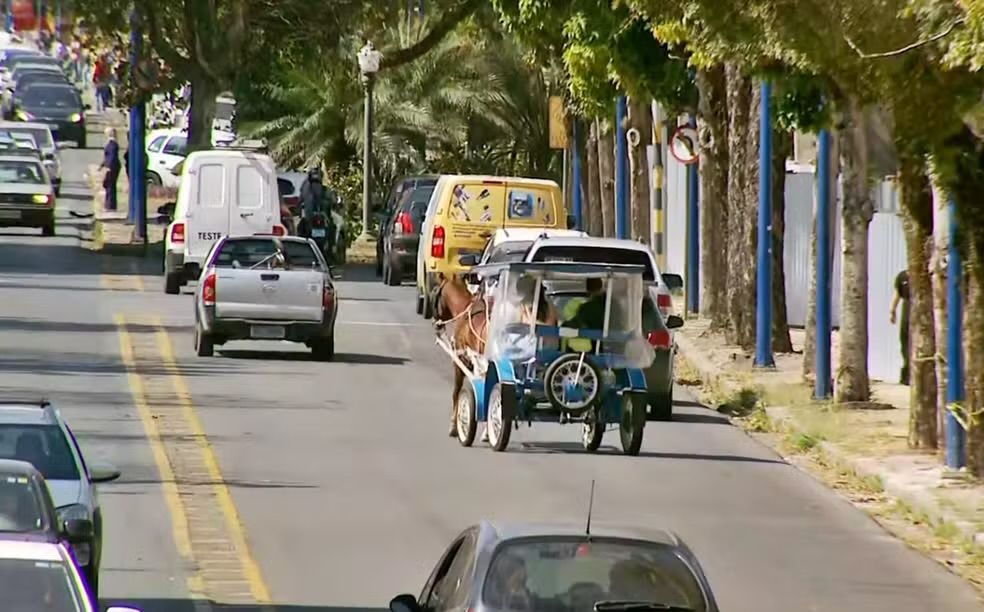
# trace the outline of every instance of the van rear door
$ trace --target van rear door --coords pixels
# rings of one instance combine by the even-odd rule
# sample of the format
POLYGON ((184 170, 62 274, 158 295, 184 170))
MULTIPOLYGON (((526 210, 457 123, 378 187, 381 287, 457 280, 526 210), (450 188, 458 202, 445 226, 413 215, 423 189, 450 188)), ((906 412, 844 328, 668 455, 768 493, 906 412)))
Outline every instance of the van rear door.
POLYGON ((236 235, 271 234, 275 223, 279 223, 279 201, 275 202, 271 192, 271 186, 276 184, 276 178, 271 167, 251 155, 247 155, 244 159, 233 159, 231 171, 231 204, 229 208, 229 234, 236 235), (275 221, 273 214, 275 210, 278 215, 275 221))
POLYGON ((220 238, 228 234, 229 226, 228 186, 226 166, 221 159, 204 159, 197 167, 189 168, 192 187, 187 215, 187 253, 190 258, 199 260, 203 259, 216 241, 220 238))
POLYGON ((522 227, 526 226, 551 228, 566 227, 566 220, 562 204, 556 197, 555 191, 546 186, 517 182, 508 182, 507 186, 505 214, 503 221, 503 227, 522 227))
MULTIPOLYGON (((446 260, 456 265, 460 255, 473 253, 480 254, 488 240, 496 229, 502 225, 504 217, 507 188, 505 181, 488 181, 454 184, 450 198, 440 206, 448 206, 449 210, 443 216, 440 207, 437 213, 437 222, 444 218, 450 226, 445 228, 446 260)), ((438 231, 435 224, 434 232, 438 231)))

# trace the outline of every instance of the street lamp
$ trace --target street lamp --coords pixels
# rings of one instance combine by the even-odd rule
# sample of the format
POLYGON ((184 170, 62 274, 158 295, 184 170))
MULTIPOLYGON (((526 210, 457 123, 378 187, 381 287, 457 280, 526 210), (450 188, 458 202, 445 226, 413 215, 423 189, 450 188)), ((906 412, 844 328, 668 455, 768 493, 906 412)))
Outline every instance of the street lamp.
POLYGON ((373 118, 373 88, 375 76, 379 70, 382 58, 382 54, 375 49, 371 41, 367 41, 366 45, 358 52, 358 61, 365 93, 364 128, 363 193, 363 217, 362 232, 358 239, 361 243, 372 239, 369 234, 370 220, 372 168, 372 140, 373 118))

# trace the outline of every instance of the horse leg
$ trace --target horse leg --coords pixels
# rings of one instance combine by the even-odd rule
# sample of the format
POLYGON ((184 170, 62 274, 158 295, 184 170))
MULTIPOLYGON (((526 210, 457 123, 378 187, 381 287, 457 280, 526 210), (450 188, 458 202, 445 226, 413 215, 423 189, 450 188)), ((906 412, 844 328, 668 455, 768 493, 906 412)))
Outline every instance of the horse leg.
POLYGON ((450 417, 449 431, 448 433, 449 437, 457 437, 457 411, 458 407, 457 400, 464 383, 464 374, 460 368, 455 364, 453 364, 454 370, 454 379, 452 395, 452 401, 450 417))

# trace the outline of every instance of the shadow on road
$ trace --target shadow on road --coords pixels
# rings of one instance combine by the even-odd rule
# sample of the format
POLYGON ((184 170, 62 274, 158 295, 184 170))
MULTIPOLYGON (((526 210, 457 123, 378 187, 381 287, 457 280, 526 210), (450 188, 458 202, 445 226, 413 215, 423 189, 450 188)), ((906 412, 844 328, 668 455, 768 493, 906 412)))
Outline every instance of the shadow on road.
MULTIPOLYGON (((0 317, 0 331, 30 331, 42 333, 48 332, 61 333, 117 333, 118 327, 112 323, 95 323, 79 321, 56 321, 15 317, 0 317)), ((181 332, 190 330, 192 326, 162 325, 147 325, 131 323, 127 323, 126 329, 129 334, 154 333, 162 329, 168 332, 181 332)), ((0 288, 10 286, 6 284, 0 284, 0 288)))
MULTIPOLYGON (((348 607, 325 605, 316 605, 266 604, 261 605, 237 604, 229 604, 210 602, 207 608, 212 612, 388 612, 388 608, 360 607, 348 607)), ((123 599, 106 598, 102 600, 100 608, 104 610, 110 606, 128 606, 144 612, 193 612, 197 610, 195 602, 189 599, 155 599, 145 598, 123 599)))
POLYGON ((230 488, 247 489, 319 489, 318 485, 295 483, 261 482, 241 481, 224 479, 220 481, 208 480, 196 480, 182 479, 164 480, 151 478, 143 479, 128 479, 123 478, 110 484, 100 485, 100 493, 104 490, 109 491, 118 486, 133 485, 149 485, 172 484, 180 486, 208 487, 221 484, 230 488))
MULTIPOLYGON (((643 451, 637 456, 651 458, 723 462, 757 463, 781 465, 787 465, 783 460, 723 454, 701 454, 643 451)), ((531 454, 589 454, 580 443, 572 442, 523 442, 521 446, 521 452, 531 454)), ((604 445, 591 455, 623 455, 621 449, 612 445, 604 445)))
MULTIPOLYGON (((721 425, 731 425, 730 421, 726 416, 707 410, 702 410, 698 412, 674 412, 672 422, 685 423, 697 423, 721 425)), ((675 402, 675 407, 687 406, 691 406, 703 408, 701 404, 694 402, 675 402)))
MULTIPOLYGON (((92 353, 31 353, 23 351, 15 354, 8 352, 0 355, 0 373, 58 374, 83 376, 107 374, 123 374, 129 372, 120 359, 92 353)), ((177 369, 183 377, 226 375, 241 373, 241 369, 231 362, 211 361, 213 362, 197 362, 193 365, 184 364, 177 369)), ((141 364, 137 370, 141 376, 160 376, 169 377, 174 375, 174 369, 161 364, 157 365, 147 365, 141 364)))
MULTIPOLYGON (((312 353, 296 351, 269 351, 247 350, 219 350, 220 355, 233 359, 281 361, 317 362, 312 353)), ((366 365, 404 365, 409 359, 384 355, 344 353, 336 353, 333 361, 324 363, 340 363, 366 365)))
POLYGON ((344 266, 339 266, 340 274, 338 280, 344 282, 374 283, 382 285, 381 278, 375 274, 375 264, 353 264, 344 264, 344 266))
MULTIPOLYGON (((132 275, 138 272, 142 274, 160 274, 159 256, 134 257, 100 254, 77 245, 52 243, 52 239, 40 239, 33 233, 1 232, 0 236, 23 239, 24 242, 0 241, 0 274, 15 274, 57 276, 82 275, 132 275)), ((58 239, 63 239, 62 228, 71 227, 81 232, 88 232, 92 223, 60 221, 58 239)))

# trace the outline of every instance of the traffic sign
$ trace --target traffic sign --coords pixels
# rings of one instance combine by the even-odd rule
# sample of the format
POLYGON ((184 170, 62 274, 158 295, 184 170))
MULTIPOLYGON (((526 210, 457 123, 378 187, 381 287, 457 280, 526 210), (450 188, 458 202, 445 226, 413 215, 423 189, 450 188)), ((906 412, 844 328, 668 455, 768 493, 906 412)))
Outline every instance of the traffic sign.
POLYGON ((684 125, 679 127, 672 136, 669 145, 670 152, 677 161, 685 165, 690 165, 698 162, 699 156, 698 131, 693 127, 688 125, 684 125))
POLYGON ((569 146, 567 116, 564 104, 563 98, 559 96, 551 96, 549 99, 549 135, 550 147, 553 149, 565 149, 569 146))

